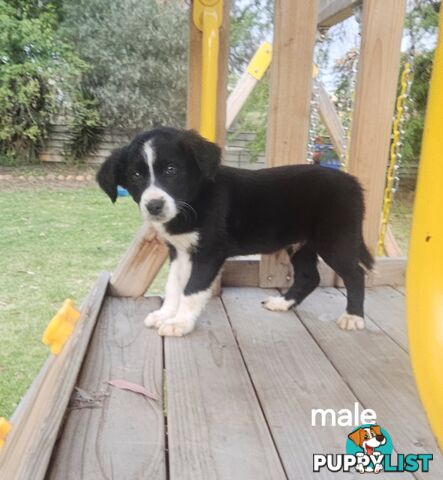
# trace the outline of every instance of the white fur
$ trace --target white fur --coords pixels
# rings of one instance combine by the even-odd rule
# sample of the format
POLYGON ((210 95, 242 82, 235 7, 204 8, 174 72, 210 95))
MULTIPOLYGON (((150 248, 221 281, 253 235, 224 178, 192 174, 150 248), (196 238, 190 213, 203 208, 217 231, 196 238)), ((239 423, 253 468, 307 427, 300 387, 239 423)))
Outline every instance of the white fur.
POLYGON ((154 165, 156 157, 155 158, 155 153, 150 140, 144 144, 143 149, 145 153, 150 175, 150 183, 143 193, 139 203, 139 207, 143 217, 149 221, 155 221, 156 217, 152 217, 147 210, 146 205, 149 201, 156 199, 163 199, 165 203, 162 213, 161 222, 165 223, 169 221, 177 215, 177 207, 173 198, 165 191, 155 185, 154 165))
POLYGON ((365 322, 363 318, 359 316, 345 313, 338 318, 337 323, 340 328, 344 330, 363 330, 365 327, 365 322))
POLYGON ((274 297, 269 297, 263 304, 264 307, 269 310, 274 311, 287 311, 295 304, 295 300, 291 299, 292 300, 287 300, 282 296, 272 296, 274 297))
POLYGON ((176 316, 164 322, 160 327, 158 331, 159 335, 166 336, 181 336, 185 335, 193 330, 197 319, 206 305, 212 294, 212 286, 206 290, 187 296, 182 294, 179 307, 176 316))

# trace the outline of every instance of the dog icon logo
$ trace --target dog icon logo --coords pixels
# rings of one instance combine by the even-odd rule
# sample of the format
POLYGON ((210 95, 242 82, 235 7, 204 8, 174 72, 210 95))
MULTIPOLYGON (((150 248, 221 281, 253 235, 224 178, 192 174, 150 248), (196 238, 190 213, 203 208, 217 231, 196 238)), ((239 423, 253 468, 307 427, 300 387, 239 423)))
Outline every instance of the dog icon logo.
POLYGON ((354 454, 359 460, 355 468, 359 473, 372 472, 377 474, 383 470, 382 460, 386 454, 391 454, 393 449, 391 440, 388 433, 378 425, 362 425, 349 434, 346 449, 347 453, 354 454))

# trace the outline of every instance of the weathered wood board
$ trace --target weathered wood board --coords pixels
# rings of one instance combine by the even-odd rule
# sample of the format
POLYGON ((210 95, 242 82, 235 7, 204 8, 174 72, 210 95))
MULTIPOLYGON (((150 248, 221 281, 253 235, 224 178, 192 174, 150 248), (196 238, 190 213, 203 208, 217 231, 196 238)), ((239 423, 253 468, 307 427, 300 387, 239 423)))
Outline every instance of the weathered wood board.
POLYGON ((212 298, 196 329, 191 335, 181 338, 165 338, 165 362, 166 372, 169 472, 170 480, 252 479, 257 480, 286 479, 257 399, 222 305, 219 298, 212 298))
POLYGON ((160 301, 157 297, 132 299, 108 297, 105 302, 77 385, 86 397, 97 397, 96 408, 80 400, 71 402, 62 436, 54 453, 48 480, 90 480, 125 479, 136 480, 166 479, 164 420, 162 408, 162 341, 156 331, 147 329, 142 322, 147 313, 159 307, 160 301), (143 386, 158 397, 157 402, 130 391, 118 389, 105 383, 117 379, 122 379, 143 386))
POLYGON ((413 473, 418 480, 439 480, 443 471, 443 459, 426 419, 424 411, 418 397, 407 353, 372 322, 367 318, 367 329, 363 331, 341 331, 334 322, 345 309, 345 298, 337 289, 327 288, 317 290, 296 309, 297 314, 328 358, 365 408, 373 408, 377 414, 378 422, 390 433, 396 451, 408 453, 431 453, 435 455, 430 473, 413 473))

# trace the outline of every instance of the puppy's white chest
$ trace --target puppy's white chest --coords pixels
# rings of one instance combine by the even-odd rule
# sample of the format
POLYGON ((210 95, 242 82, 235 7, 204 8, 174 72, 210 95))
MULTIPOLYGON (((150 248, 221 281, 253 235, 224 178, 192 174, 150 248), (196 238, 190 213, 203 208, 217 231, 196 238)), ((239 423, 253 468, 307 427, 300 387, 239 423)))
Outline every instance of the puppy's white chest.
POLYGON ((160 238, 174 246, 177 250, 189 252, 193 249, 198 245, 199 235, 200 234, 196 231, 176 235, 172 235, 168 233, 162 224, 153 221, 153 227, 157 233, 160 238))

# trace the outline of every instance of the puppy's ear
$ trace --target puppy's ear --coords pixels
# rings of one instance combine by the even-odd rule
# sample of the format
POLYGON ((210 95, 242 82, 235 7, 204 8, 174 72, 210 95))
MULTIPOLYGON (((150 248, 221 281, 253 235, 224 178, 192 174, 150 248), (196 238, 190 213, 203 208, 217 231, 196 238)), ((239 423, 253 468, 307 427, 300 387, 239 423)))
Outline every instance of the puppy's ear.
POLYGON ((359 429, 355 431, 348 435, 348 438, 354 442, 357 446, 361 446, 361 435, 362 429, 359 429))
POLYGON ((185 130, 181 132, 179 143, 187 154, 189 154, 193 157, 204 176, 212 180, 214 179, 221 161, 221 148, 216 144, 205 139, 194 130, 185 130))
POLYGON ((374 425, 370 427, 375 433, 378 437, 378 435, 382 435, 381 428, 381 427, 377 425, 374 425))
POLYGON ((99 185, 111 199, 114 204, 117 197, 117 186, 120 180, 122 167, 126 160, 127 156, 127 147, 123 147, 114 150, 101 166, 96 176, 96 179, 99 185))

